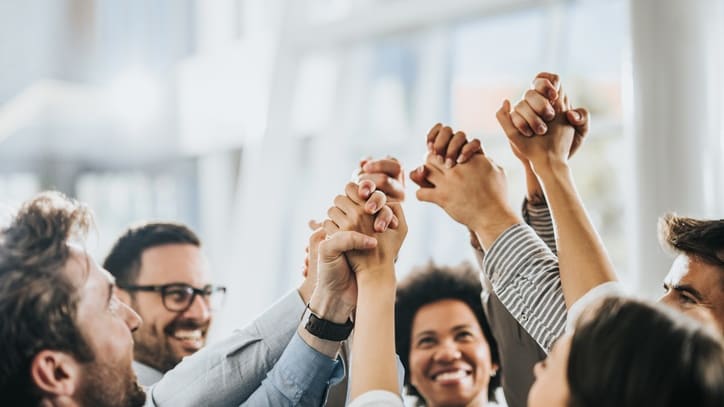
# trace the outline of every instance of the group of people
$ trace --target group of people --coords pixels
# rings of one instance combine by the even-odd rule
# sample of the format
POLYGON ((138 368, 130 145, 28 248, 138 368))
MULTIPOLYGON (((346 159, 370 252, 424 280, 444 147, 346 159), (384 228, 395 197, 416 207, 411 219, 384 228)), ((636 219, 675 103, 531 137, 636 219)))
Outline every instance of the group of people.
POLYGON ((571 106, 556 74, 540 73, 515 107, 505 100, 496 116, 526 174, 527 192, 521 215, 507 203, 506 174, 483 150, 482 142, 438 123, 427 134, 427 158, 408 176, 417 186, 416 199, 440 206, 453 220, 467 226, 478 265, 422 265, 398 282, 394 264, 408 231, 402 204, 405 200, 403 167, 393 158, 361 161, 358 179, 333 198, 325 220, 311 233, 303 282, 247 326, 215 344, 205 345, 214 310, 223 304, 227 288, 213 283, 200 240, 187 226, 174 223, 145 223, 132 226, 116 241, 101 268, 84 249, 85 236, 93 222, 89 208, 56 192, 45 192, 25 203, 0 234, 0 405, 155 406, 403 406, 403 395, 424 406, 484 406, 502 393, 509 407, 685 406, 723 406, 724 397, 724 220, 700 220, 669 215, 661 218, 661 240, 678 254, 666 279, 660 305, 632 298, 622 287, 604 247, 579 198, 568 162, 588 134, 589 112, 571 106))

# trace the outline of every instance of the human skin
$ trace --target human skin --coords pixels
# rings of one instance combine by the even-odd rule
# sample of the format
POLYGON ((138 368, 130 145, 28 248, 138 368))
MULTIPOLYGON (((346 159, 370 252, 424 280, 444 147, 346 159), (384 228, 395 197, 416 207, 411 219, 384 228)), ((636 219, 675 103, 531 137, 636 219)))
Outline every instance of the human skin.
MULTIPOLYGON (((136 310, 145 322, 134 334, 135 346, 135 359, 162 372, 166 372, 174 367, 185 357, 197 352, 205 345, 208 332, 213 316, 208 299, 197 295, 189 308, 181 312, 169 311, 163 304, 162 296, 156 292, 136 292, 130 293, 121 291, 122 298, 136 310)), ((211 282, 210 272, 208 262, 200 247, 190 244, 180 243, 152 247, 143 251, 136 285, 161 285, 173 283, 183 283, 198 288, 202 288, 211 282)))
POLYGON ((498 366, 492 363, 490 349, 475 314, 465 302, 455 299, 445 299, 427 304, 418 309, 413 319, 410 340, 409 366, 410 382, 425 400, 427 406, 449 405, 484 406, 488 396, 488 386, 491 375, 496 373, 498 366))
POLYGON ((141 406, 145 399, 145 394, 138 384, 131 366, 133 358, 133 344, 132 333, 141 323, 140 317, 129 307, 118 299, 113 277, 77 246, 69 245, 71 254, 63 270, 77 287, 78 298, 76 323, 94 356, 93 362, 83 364, 66 352, 47 349, 39 351, 32 360, 30 374, 35 384, 43 395, 43 402, 52 405, 68 405, 101 404, 112 406, 141 406))

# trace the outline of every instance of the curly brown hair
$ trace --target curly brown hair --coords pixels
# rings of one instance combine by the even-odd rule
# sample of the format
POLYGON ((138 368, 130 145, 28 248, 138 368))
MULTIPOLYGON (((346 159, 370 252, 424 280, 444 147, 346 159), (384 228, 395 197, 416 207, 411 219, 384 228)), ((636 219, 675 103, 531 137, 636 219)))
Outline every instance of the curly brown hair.
POLYGON ((40 351, 46 349, 68 352, 80 362, 93 361, 93 352, 75 323, 79 298, 76 285, 70 280, 64 270, 71 255, 69 243, 72 239, 84 237, 92 223, 92 215, 87 207, 56 192, 45 192, 26 202, 12 219, 9 225, 0 230, 0 350, 0 405, 38 405, 40 394, 31 380, 30 369, 33 358, 40 351))

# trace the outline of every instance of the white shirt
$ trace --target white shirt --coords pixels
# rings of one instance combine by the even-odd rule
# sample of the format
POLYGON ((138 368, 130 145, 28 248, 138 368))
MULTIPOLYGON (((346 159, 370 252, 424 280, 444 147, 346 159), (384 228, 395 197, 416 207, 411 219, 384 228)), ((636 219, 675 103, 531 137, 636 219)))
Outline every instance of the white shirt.
POLYGON ((353 400, 348 407, 402 407, 404 406, 402 399, 399 394, 384 390, 372 390, 362 394, 353 400))

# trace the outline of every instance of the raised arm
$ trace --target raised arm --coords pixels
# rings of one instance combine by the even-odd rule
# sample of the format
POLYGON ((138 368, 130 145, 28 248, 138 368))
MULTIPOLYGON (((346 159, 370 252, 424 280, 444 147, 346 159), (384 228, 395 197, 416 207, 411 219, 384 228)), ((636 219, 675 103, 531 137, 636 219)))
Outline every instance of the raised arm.
MULTIPOLYGON (((560 77, 554 73, 540 72, 534 79, 529 90, 525 92, 523 98, 517 105, 517 109, 511 112, 511 119, 520 133, 529 136, 536 134, 543 135, 547 130, 547 124, 555 118, 554 104, 559 97, 560 77)), ((516 148, 514 144, 510 143, 511 149, 514 154, 521 162, 524 168, 527 189, 527 193, 522 207, 523 217, 526 223, 530 225, 553 252, 557 252, 553 222, 541 184, 532 168, 530 161, 516 148)), ((579 108, 566 111, 566 118, 568 122, 575 130, 573 142, 569 154, 569 159, 576 152, 583 142, 588 132, 589 114, 585 108, 579 108)))
POLYGON ((352 405, 358 405, 360 395, 363 399, 373 392, 381 392, 388 397, 393 394, 394 404, 401 405, 395 353, 394 312, 396 281, 394 269, 394 262, 407 232, 407 227, 401 207, 399 203, 387 203, 389 207, 399 221, 396 228, 390 228, 382 233, 375 232, 373 218, 364 212, 363 203, 356 198, 357 184, 351 183, 346 186, 346 195, 335 198, 335 210, 329 210, 330 219, 324 222, 326 232, 331 238, 320 245, 320 254, 330 247, 338 247, 343 241, 360 235, 375 242, 374 248, 363 251, 359 250, 347 251, 346 256, 357 280, 358 294, 355 324, 355 336, 352 347, 352 357, 350 380, 352 405))
MULTIPOLYGON (((568 308, 591 289, 603 283, 616 280, 616 276, 609 258, 601 241, 586 213, 576 189, 568 163, 568 159, 574 143, 575 130, 568 123, 565 117, 568 109, 566 97, 561 95, 555 104, 557 118, 546 124, 546 134, 528 137, 517 129, 511 114, 510 103, 506 100, 496 115, 509 140, 520 153, 530 161, 532 168, 541 181, 550 206, 556 228, 556 232, 561 281, 566 303, 568 308)), ((525 112, 525 107, 519 103, 516 107, 516 113, 525 112)))

